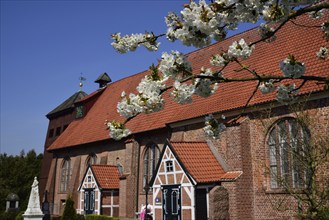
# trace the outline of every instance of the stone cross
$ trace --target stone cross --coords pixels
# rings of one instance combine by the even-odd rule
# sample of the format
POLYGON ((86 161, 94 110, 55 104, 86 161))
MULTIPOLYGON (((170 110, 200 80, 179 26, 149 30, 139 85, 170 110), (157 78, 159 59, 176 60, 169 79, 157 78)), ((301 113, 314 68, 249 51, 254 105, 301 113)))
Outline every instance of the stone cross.
POLYGON ((29 199, 29 201, 27 209, 23 215, 24 219, 25 220, 42 220, 43 214, 40 207, 39 195, 38 182, 36 177, 35 176, 34 181, 31 187, 31 191, 29 199))

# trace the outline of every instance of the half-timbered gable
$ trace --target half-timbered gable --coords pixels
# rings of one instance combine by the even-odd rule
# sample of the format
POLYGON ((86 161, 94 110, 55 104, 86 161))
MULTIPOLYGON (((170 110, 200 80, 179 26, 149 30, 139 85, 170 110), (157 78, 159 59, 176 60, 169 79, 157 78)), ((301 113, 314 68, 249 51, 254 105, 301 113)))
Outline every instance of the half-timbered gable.
POLYGON ((167 142, 162 152, 154 178, 150 181, 153 189, 153 214, 156 219, 207 219, 209 215, 208 211, 209 207, 209 192, 214 186, 218 185, 223 181, 235 181, 243 172, 239 171, 228 172, 224 170, 206 142, 167 142))
POLYGON ((78 213, 85 214, 105 214, 111 216, 118 216, 119 212, 119 172, 117 166, 105 165, 90 165, 87 169, 78 191, 79 191, 79 200, 78 213))

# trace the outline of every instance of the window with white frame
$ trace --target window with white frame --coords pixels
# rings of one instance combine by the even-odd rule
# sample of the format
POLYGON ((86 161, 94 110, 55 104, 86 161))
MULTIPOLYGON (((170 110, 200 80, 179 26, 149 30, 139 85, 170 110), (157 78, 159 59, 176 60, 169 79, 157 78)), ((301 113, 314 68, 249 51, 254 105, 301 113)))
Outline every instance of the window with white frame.
POLYGON ((65 158, 63 161, 61 169, 61 177, 60 188, 60 192, 66 192, 68 189, 68 185, 71 178, 72 173, 71 162, 70 158, 65 158))
POLYGON ((288 187, 297 188, 302 188, 306 186, 307 182, 308 170, 305 164, 309 140, 309 133, 305 126, 302 126, 295 118, 286 118, 274 124, 271 129, 268 136, 269 158, 270 184, 271 189, 288 187))
POLYGON ((159 157, 160 152, 158 146, 155 144, 150 144, 146 146, 146 148, 143 159, 143 188, 145 187, 146 183, 148 183, 150 181, 154 174, 157 163, 158 163, 159 157))
POLYGON ((173 165, 173 161, 172 160, 168 160, 167 162, 166 160, 166 172, 173 172, 174 170, 173 165))

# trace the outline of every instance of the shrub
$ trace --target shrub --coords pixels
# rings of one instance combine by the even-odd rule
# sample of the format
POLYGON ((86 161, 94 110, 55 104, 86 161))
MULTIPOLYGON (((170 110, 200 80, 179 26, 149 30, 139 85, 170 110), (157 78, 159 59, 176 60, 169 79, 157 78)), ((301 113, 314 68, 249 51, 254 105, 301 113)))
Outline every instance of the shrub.
POLYGON ((106 216, 102 215, 92 214, 88 214, 90 215, 86 215, 85 218, 87 220, 120 220, 119 218, 115 217, 106 216))
POLYGON ((14 211, 7 211, 9 212, 4 212, 0 214, 0 219, 3 220, 11 220, 15 219, 16 215, 17 217, 18 212, 14 211))
POLYGON ((77 217, 76 220, 85 220, 85 219, 84 215, 78 214, 77 213, 77 217))
POLYGON ((65 206, 63 214, 60 220, 75 220, 77 219, 77 215, 76 210, 74 207, 74 202, 71 195, 69 195, 65 203, 65 206))

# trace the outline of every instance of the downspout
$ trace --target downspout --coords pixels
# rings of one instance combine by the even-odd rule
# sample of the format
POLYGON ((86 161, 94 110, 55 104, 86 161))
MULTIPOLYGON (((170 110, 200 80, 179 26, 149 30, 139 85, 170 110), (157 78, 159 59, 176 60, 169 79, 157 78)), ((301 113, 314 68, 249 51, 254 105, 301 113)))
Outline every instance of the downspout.
POLYGON ((137 176, 136 191, 136 205, 135 212, 138 212, 139 210, 138 204, 139 200, 139 184, 140 168, 140 147, 141 147, 139 142, 135 139, 135 140, 138 145, 138 152, 137 167, 137 176))
POLYGON ((99 214, 102 215, 103 214, 102 205, 102 196, 103 192, 101 188, 99 188, 99 195, 98 196, 100 201, 99 202, 99 214))
POLYGON ((52 200, 52 214, 54 214, 54 210, 55 202, 54 204, 55 196, 56 178, 57 168, 58 156, 54 153, 55 158, 56 156, 54 171, 54 176, 53 185, 52 200))

